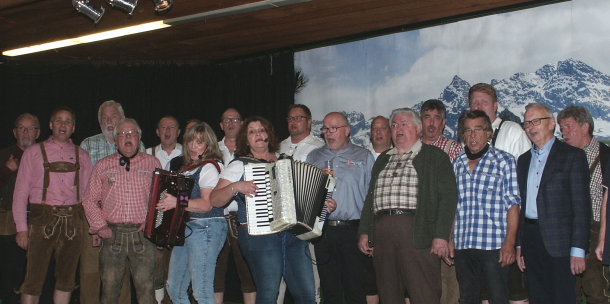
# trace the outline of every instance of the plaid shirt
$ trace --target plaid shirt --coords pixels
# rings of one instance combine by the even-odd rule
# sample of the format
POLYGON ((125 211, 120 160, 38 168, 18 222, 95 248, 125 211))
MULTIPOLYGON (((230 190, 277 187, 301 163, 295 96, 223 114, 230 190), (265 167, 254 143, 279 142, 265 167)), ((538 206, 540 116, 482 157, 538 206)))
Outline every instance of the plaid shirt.
MULTIPOLYGON (((111 144, 108 141, 102 133, 84 139, 79 146, 89 153, 93 166, 99 161, 104 158, 112 154, 117 152, 116 142, 111 144)), ((141 141, 140 146, 140 152, 145 152, 145 146, 141 141)))
MULTIPOLYGON (((464 149, 462 145, 456 141, 452 141, 451 146, 448 151, 448 155, 450 159, 452 162, 456 159, 460 152, 464 149)), ((435 146, 446 152, 447 152, 447 144, 449 143, 449 139, 441 135, 435 141, 430 144, 434 146, 435 146)))
MULTIPOLYGON (((600 167, 601 162, 598 162, 591 177, 590 184, 590 190, 592 210, 592 220, 599 222, 600 220, 600 210, 602 202, 603 196, 602 178, 601 165, 600 167)), ((599 155, 599 147, 600 143, 593 137, 589 144, 587 144, 583 149, 586 154, 589 167, 599 155)))
POLYGON ((148 210, 148 206, 152 183, 152 175, 154 170, 161 167, 157 157, 140 152, 130 160, 130 171, 126 172, 126 167, 119 164, 120 155, 115 153, 99 161, 94 168, 83 201, 83 206, 90 225, 90 233, 95 233, 108 222, 117 223, 129 223, 140 224, 145 222, 148 210), (97 205, 100 200, 102 205, 97 205))
POLYGON ((489 150, 482 157, 476 165, 472 173, 470 171, 467 155, 463 151, 453 163, 458 187, 458 204, 453 238, 456 249, 469 249, 492 250, 499 249, 504 241, 507 231, 507 212, 513 205, 520 204, 520 197, 517 176, 517 166, 514 157, 510 154, 490 146, 489 150))
POLYGON ((417 141, 410 150, 402 155, 397 154, 397 148, 390 149, 387 153, 390 157, 388 162, 384 169, 379 174, 375 189, 374 213, 386 209, 416 209, 417 205, 418 183, 418 179, 417 172, 412 164, 413 160, 417 155, 421 149, 422 144, 421 141, 417 141))

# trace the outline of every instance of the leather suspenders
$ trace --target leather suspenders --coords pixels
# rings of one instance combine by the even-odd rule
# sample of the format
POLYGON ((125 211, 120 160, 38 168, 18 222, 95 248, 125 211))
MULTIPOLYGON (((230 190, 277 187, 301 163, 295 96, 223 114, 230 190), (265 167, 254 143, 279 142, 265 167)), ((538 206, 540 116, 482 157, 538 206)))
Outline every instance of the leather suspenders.
POLYGON ((80 165, 79 162, 79 155, 78 146, 75 145, 76 163, 66 162, 57 162, 49 163, 46 152, 43 142, 39 143, 41 150, 43 159, 44 175, 43 187, 42 200, 41 204, 46 204, 46 196, 50 181, 49 172, 55 172, 60 173, 75 172, 74 186, 76 186, 77 198, 77 203, 80 203, 79 178, 80 165))

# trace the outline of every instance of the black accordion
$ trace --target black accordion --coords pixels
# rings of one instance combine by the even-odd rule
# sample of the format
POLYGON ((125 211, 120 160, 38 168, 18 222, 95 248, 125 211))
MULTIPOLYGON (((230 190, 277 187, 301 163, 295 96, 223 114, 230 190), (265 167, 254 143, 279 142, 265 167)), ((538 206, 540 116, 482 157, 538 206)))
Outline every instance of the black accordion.
POLYGON ((283 159, 273 163, 249 163, 244 166, 244 180, 254 181, 258 188, 256 195, 251 198, 246 196, 246 203, 248 226, 248 232, 252 235, 261 235, 275 233, 288 230, 302 240, 308 240, 321 235, 326 213, 325 201, 332 196, 335 185, 335 179, 316 167, 310 164, 290 159, 283 159))
POLYGON ((187 213, 185 209, 188 207, 188 200, 194 185, 194 180, 181 174, 160 169, 156 169, 153 175, 153 180, 145 229, 145 236, 158 246, 180 246, 184 244, 185 236, 185 221, 187 213), (164 198, 163 192, 166 192, 178 198, 176 208, 164 212, 156 209, 157 204, 160 199, 164 198))

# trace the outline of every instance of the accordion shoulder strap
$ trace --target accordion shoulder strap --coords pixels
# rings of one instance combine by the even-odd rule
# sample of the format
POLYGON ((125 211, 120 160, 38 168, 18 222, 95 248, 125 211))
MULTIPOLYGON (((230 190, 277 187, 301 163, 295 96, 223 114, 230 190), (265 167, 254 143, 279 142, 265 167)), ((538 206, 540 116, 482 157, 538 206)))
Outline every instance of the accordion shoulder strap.
POLYGON ((213 164, 219 173, 221 172, 220 166, 216 160, 206 160, 187 167, 183 170, 185 172, 190 171, 196 168, 201 167, 209 163, 213 164))

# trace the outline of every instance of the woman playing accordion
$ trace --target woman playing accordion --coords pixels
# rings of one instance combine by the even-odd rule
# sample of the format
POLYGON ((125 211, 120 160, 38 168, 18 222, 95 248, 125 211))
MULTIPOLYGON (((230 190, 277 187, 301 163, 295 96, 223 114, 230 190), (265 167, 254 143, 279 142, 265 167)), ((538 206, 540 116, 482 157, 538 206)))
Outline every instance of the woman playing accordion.
MULTIPOLYGON (((217 258, 226 238, 227 226, 223 213, 222 204, 213 205, 210 201, 210 194, 218 182, 220 170, 222 166, 221 162, 216 160, 222 159, 215 134, 208 124, 202 122, 190 127, 186 132, 184 138, 184 163, 182 173, 195 180, 195 185, 191 194, 186 211, 190 212, 185 233, 187 235, 184 246, 174 246, 171 257, 167 285, 167 291, 173 303, 178 304, 190 304, 187 290, 191 282, 194 297, 198 303, 215 304, 213 286, 216 263, 217 258)), ((159 201, 156 208, 164 210, 176 207, 176 198, 164 192, 167 197, 159 201)))
POLYGON ((229 202, 234 196, 238 204, 238 220, 240 224, 238 228, 240 247, 250 268, 257 289, 256 304, 275 304, 277 300, 280 281, 283 276, 296 304, 303 303, 315 303, 314 293, 315 293, 312 265, 312 261, 308 256, 307 242, 298 239, 291 232, 282 232, 264 235, 252 235, 248 233, 245 196, 253 197, 257 189, 253 181, 244 181, 244 165, 253 162, 277 162, 278 141, 273 132, 273 127, 266 119, 254 116, 246 119, 240 128, 237 138, 236 160, 230 163, 222 173, 219 181, 211 196, 211 201, 215 204, 221 205, 229 202))

